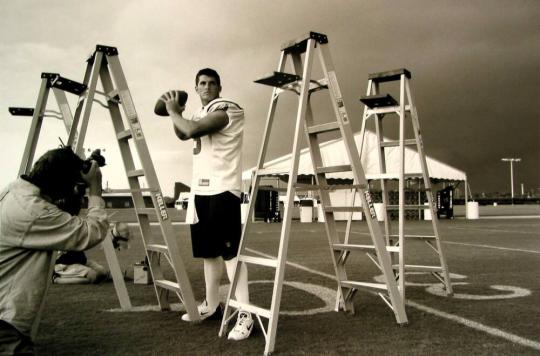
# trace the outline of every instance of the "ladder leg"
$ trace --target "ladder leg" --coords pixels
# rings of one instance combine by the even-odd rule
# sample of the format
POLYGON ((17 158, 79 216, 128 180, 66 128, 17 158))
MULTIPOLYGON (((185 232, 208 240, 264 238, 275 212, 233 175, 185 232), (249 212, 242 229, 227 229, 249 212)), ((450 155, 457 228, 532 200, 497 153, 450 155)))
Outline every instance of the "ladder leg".
POLYGON ((404 306, 404 302, 398 290, 395 280, 389 256, 381 229, 375 218, 373 206, 367 183, 354 138, 351 127, 337 80, 327 45, 325 44, 319 46, 320 50, 319 52, 322 66, 328 81, 335 115, 340 123, 341 131, 349 159, 353 168, 354 181, 358 182, 361 187, 359 191, 367 222, 377 256, 379 266, 383 274, 387 290, 396 319, 400 323, 406 323, 407 319, 404 306))
POLYGON ((431 213, 432 219, 431 221, 436 239, 436 247, 442 269, 442 275, 444 282, 446 292, 449 296, 453 294, 453 290, 445 255, 443 252, 438 226, 438 220, 433 199, 433 195, 427 164, 423 147, 423 143, 420 131, 418 116, 413 100, 409 82, 410 81, 406 80, 405 87, 409 104, 411 107, 411 116, 414 134, 417 142, 417 147, 423 174, 424 185, 426 189, 426 194, 431 213))
POLYGON ((32 166, 37 143, 43 120, 43 115, 48 97, 49 89, 47 86, 48 79, 43 78, 38 96, 37 102, 35 107, 29 132, 19 170, 19 176, 30 172, 32 166))

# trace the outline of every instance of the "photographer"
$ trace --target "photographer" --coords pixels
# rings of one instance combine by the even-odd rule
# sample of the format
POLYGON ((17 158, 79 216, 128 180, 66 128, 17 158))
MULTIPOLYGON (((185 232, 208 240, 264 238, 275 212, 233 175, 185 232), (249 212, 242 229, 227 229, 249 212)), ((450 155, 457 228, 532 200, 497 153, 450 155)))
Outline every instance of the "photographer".
POLYGON ((101 195, 101 172, 96 161, 84 161, 73 152, 69 146, 46 152, 34 165, 31 172, 26 176, 21 176, 0 193, 0 354, 33 354, 33 345, 30 335, 51 278, 50 267, 54 251, 80 251, 88 249, 100 243, 107 235, 109 224, 101 195), (82 204, 84 192, 88 186, 88 215, 84 218, 77 216, 82 204))

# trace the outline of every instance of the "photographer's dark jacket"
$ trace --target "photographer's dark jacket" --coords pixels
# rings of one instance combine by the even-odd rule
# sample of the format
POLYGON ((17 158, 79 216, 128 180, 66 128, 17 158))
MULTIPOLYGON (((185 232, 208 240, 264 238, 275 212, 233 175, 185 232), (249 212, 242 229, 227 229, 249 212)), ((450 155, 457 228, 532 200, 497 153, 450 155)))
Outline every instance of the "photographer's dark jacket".
POLYGON ((97 196, 90 196, 87 217, 72 216, 42 198, 38 187, 19 178, 0 193, 0 319, 10 323, 22 333, 29 336, 34 322, 45 294, 48 281, 51 277, 49 271, 54 251, 85 250, 100 243, 106 236, 109 225, 103 199, 97 196))

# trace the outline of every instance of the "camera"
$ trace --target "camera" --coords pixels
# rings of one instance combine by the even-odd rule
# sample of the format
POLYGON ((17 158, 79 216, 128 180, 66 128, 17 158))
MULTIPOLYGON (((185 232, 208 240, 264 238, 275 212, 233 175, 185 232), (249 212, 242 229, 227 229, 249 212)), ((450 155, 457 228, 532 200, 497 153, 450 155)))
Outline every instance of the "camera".
MULTIPOLYGON (((78 215, 83 204, 83 198, 86 192, 87 184, 82 180, 75 183, 72 194, 68 196, 62 198, 55 201, 55 204, 61 209, 73 215, 78 215)), ((92 161, 96 161, 99 167, 105 166, 105 158, 101 154, 101 150, 96 148, 87 159, 83 161, 81 170, 84 174, 88 173, 92 165, 92 161)))
POLYGON ((99 149, 95 149, 88 158, 84 161, 83 160, 82 168, 82 172, 86 174, 87 173, 88 173, 92 165, 92 161, 96 161, 96 162, 100 168, 106 165, 105 157, 101 155, 101 150, 99 149))

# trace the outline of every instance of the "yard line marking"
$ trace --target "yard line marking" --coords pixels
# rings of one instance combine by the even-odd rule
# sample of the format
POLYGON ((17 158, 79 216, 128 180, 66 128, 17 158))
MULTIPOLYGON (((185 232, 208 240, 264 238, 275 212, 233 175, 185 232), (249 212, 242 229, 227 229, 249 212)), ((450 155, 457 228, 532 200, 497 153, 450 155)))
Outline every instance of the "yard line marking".
POLYGON ((499 329, 487 326, 477 322, 444 312, 420 304, 412 301, 408 300, 406 304, 420 310, 458 323, 477 330, 482 331, 493 336, 499 337, 520 345, 532 348, 536 350, 540 350, 540 342, 527 339, 514 334, 503 331, 499 329))
POLYGON ((483 228, 467 227, 451 227, 448 229, 455 230, 475 230, 479 231, 496 232, 509 233, 516 234, 537 235, 538 235, 538 232, 530 231, 518 231, 514 230, 494 229, 483 228))
MULTIPOLYGON (((407 299, 406 304, 407 305, 420 310, 461 324, 474 329, 484 332, 493 336, 505 339, 511 342, 535 349, 540 351, 540 342, 530 340, 508 332, 482 324, 478 322, 431 308, 407 299)), ((335 276, 306 267, 296 263, 287 261, 286 264, 299 269, 331 279, 335 281, 335 276)), ((246 250, 264 257, 276 259, 276 257, 247 247, 246 250)))
POLYGON ((540 251, 534 250, 529 250, 513 248, 502 247, 490 245, 476 244, 465 243, 449 241, 443 241, 443 243, 448 244, 461 245, 474 247, 489 248, 494 249, 511 251, 518 252, 523 252, 527 253, 540 254, 540 251))

